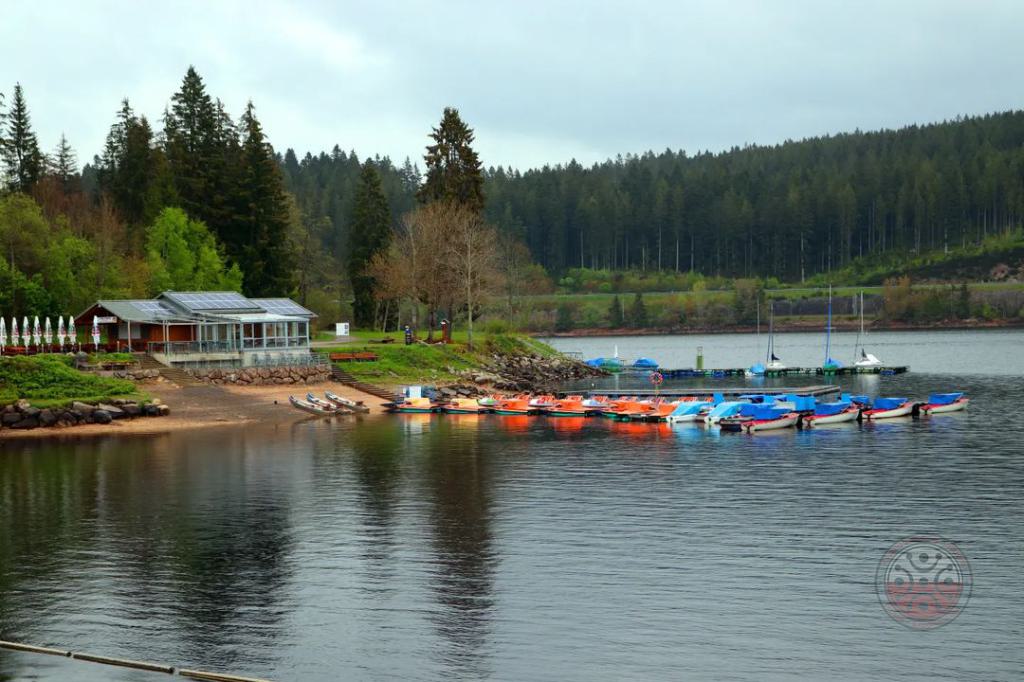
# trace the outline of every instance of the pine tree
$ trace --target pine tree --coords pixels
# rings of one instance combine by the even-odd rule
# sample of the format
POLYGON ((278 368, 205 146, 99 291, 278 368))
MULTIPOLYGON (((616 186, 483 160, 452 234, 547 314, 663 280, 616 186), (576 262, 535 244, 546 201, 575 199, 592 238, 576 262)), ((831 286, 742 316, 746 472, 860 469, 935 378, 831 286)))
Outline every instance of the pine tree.
MULTIPOLYGON (((245 276, 243 291, 249 296, 291 296, 295 285, 294 255, 289 233, 289 208, 280 167, 256 117, 253 104, 249 101, 240 123, 242 133, 240 164, 240 181, 236 198, 238 202, 238 237, 244 241, 235 241, 234 252, 245 276)), ((227 243, 228 252, 232 255, 232 244, 227 243)))
POLYGON ((164 129, 164 147, 172 180, 182 206, 189 215, 203 220, 220 234, 220 226, 214 218, 211 203, 213 188, 218 184, 214 176, 223 168, 223 154, 218 133, 219 112, 195 68, 190 65, 183 80, 180 90, 173 95, 171 109, 165 112, 164 129))
POLYGON ((126 98, 108 134, 103 155, 98 168, 97 178, 100 190, 110 197, 122 218, 141 235, 141 227, 150 223, 162 207, 174 203, 175 196, 163 152, 155 145, 153 131, 145 116, 136 116, 126 98))
POLYGON ((643 328, 647 326, 648 320, 646 308, 642 294, 638 292, 635 296, 630 312, 629 319, 630 325, 634 328, 643 328))
POLYGON ((31 128, 30 117, 21 84, 16 83, 10 111, 7 115, 7 132, 3 147, 3 158, 7 183, 9 187, 15 191, 28 193, 42 176, 45 169, 43 155, 39 148, 37 139, 31 128))
POLYGON ((381 180, 374 163, 367 159, 363 166, 355 196, 350 226, 348 267, 354 296, 353 313, 355 326, 364 328, 373 326, 376 318, 375 279, 367 273, 367 267, 375 256, 387 248, 391 232, 391 217, 388 202, 381 185, 381 180))
POLYGON ((624 317, 622 304, 617 294, 613 299, 608 312, 609 327, 613 329, 618 329, 624 327, 624 317))
POLYGON ((481 165, 477 153, 473 150, 474 132, 461 119, 457 110, 446 106, 439 126, 434 128, 430 136, 436 144, 426 146, 427 152, 424 157, 426 164, 426 178, 418 193, 419 199, 423 204, 441 200, 452 201, 480 214, 484 208, 483 179, 481 165))
POLYGON ((73 191, 76 187, 79 173, 76 155, 67 140, 66 136, 63 132, 53 156, 53 174, 60 183, 65 194, 73 191))

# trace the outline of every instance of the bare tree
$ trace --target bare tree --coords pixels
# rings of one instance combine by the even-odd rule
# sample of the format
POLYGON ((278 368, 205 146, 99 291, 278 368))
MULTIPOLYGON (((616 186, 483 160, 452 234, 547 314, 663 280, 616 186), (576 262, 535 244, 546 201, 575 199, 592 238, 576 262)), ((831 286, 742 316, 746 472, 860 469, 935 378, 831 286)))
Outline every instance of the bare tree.
POLYGON ((377 255, 368 268, 380 286, 378 294, 383 298, 403 299, 413 302, 414 311, 412 325, 416 326, 415 303, 423 303, 431 314, 430 337, 433 332, 433 319, 435 311, 451 309, 457 301, 466 305, 469 343, 472 348, 472 327, 475 310, 484 295, 494 285, 498 254, 498 243, 496 231, 474 212, 451 202, 435 202, 404 215, 387 251, 377 255))
POLYGON ((476 306, 487 292, 494 288, 499 260, 498 237, 496 230, 478 214, 464 207, 452 204, 442 205, 450 236, 449 249, 451 254, 452 270, 458 282, 466 305, 467 317, 467 341, 469 348, 473 348, 473 320, 476 306))

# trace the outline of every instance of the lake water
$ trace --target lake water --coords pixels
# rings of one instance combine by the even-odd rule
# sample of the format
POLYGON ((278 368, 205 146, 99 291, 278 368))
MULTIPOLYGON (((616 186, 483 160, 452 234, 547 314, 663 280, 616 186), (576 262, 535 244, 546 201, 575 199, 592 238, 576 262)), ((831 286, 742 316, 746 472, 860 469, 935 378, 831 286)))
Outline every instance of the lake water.
MULTIPOLYGON (((845 378, 842 385, 875 394, 925 396, 930 390, 965 389, 974 399, 968 412, 925 419, 759 435, 723 434, 698 427, 499 417, 384 416, 334 423, 311 420, 284 427, 230 428, 149 437, 77 439, 53 443, 0 441, 0 638, 283 680, 392 679, 539 680, 707 679, 1018 680, 1024 670, 1024 590, 1019 586, 1024 554, 1024 421, 1015 418, 1024 399, 1021 332, 871 334, 870 352, 913 368, 906 376, 845 378), (921 533, 936 533, 956 543, 970 561, 975 583, 970 601, 958 619, 933 631, 912 630, 886 616, 875 590, 875 572, 886 550, 900 538, 921 533)), ((168 676, 0 650, 0 680, 161 680, 168 676)), ((649 355, 667 364, 692 365, 693 337, 558 340, 563 348, 598 355, 649 355)), ((744 337, 715 336, 702 339, 707 365, 735 365, 751 343, 744 337)), ((812 338, 803 356, 801 335, 779 335, 779 354, 792 364, 814 364, 812 338)))

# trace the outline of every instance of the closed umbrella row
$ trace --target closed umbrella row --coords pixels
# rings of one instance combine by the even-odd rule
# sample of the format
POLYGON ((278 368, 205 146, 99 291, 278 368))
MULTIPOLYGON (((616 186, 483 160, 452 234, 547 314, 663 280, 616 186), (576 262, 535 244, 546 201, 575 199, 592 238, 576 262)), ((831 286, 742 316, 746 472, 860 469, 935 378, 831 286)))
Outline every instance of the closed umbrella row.
MULTIPOLYGON (((22 318, 20 326, 17 317, 11 317, 9 327, 5 318, 0 315, 0 354, 17 354, 49 352, 80 349, 74 319, 68 315, 66 324, 64 316, 59 316, 55 335, 50 317, 45 317, 43 323, 37 315, 30 324, 28 316, 22 318)), ((97 319, 94 316, 91 334, 94 348, 100 345, 100 333, 97 319)))

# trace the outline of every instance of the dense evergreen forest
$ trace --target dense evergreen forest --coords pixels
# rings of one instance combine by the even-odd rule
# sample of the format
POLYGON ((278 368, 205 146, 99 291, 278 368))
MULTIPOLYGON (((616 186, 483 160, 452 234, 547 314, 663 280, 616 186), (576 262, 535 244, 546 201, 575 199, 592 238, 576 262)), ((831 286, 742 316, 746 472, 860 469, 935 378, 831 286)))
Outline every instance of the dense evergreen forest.
POLYGON ((552 273, 570 268, 695 270, 706 275, 776 277, 783 281, 797 281, 847 265, 853 258, 892 251, 919 252, 976 243, 987 235, 1017 229, 1024 219, 1024 112, 1018 111, 889 131, 852 133, 769 146, 754 146, 692 156, 671 151, 616 158, 586 169, 577 163, 521 172, 499 168, 486 173, 487 215, 505 229, 522 235, 534 257, 552 273))
MULTIPOLYGON (((82 168, 64 135, 46 154, 32 130, 27 97, 19 84, 5 100, 0 94, 0 249, 0 309, 13 313, 71 311, 99 297, 145 297, 165 288, 236 288, 253 295, 291 295, 331 318, 350 319, 354 281, 371 291, 378 284, 364 271, 406 213, 430 200, 431 183, 448 177, 441 147, 426 147, 423 161, 364 157, 338 147, 315 155, 274 152, 250 101, 235 120, 191 67, 163 112, 136 112, 127 99, 112 109, 112 124, 104 149, 82 168)), ((525 171, 493 167, 464 174, 470 183, 452 191, 500 230, 507 280, 535 260, 556 280, 574 268, 655 273, 669 283, 696 276, 804 281, 874 258, 954 249, 1018 230, 1024 217, 1024 112, 1007 112, 891 131, 862 132, 693 155, 667 150, 617 158, 585 168, 577 162, 525 171)), ((365 293, 357 317, 372 318, 375 301, 365 293)), ((482 165, 467 143, 460 151, 473 169, 482 165)), ((499 287, 511 310, 514 286, 499 287)), ((548 279, 534 268, 530 281, 548 279)), ((460 121, 466 140, 473 131, 460 121)))

